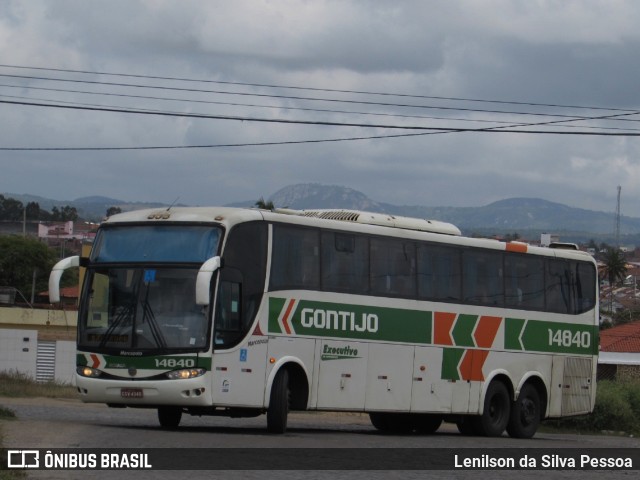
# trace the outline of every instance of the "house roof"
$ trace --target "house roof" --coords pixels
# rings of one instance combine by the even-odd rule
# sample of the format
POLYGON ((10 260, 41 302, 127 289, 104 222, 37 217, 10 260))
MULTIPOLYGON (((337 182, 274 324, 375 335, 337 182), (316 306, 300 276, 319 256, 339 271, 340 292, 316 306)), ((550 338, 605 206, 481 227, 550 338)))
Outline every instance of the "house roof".
POLYGON ((640 353, 640 321, 636 321, 621 325, 608 329, 600 331, 600 350, 604 352, 617 352, 640 353))
MULTIPOLYGON (((63 298, 78 298, 79 296, 79 286, 74 286, 70 287, 65 287, 60 289, 60 297, 63 298)), ((40 296, 44 296, 48 297, 49 296, 49 292, 48 291, 44 291, 39 293, 40 296)))

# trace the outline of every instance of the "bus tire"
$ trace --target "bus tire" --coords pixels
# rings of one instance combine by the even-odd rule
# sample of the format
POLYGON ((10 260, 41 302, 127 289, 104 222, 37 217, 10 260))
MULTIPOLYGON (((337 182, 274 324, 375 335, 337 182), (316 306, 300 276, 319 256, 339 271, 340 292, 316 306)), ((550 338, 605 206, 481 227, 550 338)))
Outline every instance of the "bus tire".
POLYGON ((485 436, 492 437, 500 436, 506 428, 510 418, 511 400, 506 386, 500 381, 494 381, 490 383, 485 396, 483 414, 475 418, 476 428, 479 433, 485 436))
POLYGON ((371 422, 376 429, 384 432, 398 434, 410 434, 415 428, 415 422, 414 415, 407 413, 383 412, 372 412, 369 414, 371 422))
POLYGON ((160 424, 162 428, 169 429, 174 429, 178 428, 182 415, 182 409, 179 407, 164 406, 158 408, 158 419, 160 424))
POLYGON ((416 432, 422 434, 432 434, 436 432, 441 425, 443 420, 441 416, 437 415, 429 414, 416 414, 415 417, 414 424, 416 432))
POLYGON ((473 436, 480 435, 479 431, 478 433, 476 418, 469 416, 465 416, 456 421, 456 425, 458 430, 460 434, 467 436, 473 436))
POLYGON ((391 432, 398 434, 408 434, 412 433, 415 427, 413 415, 409 413, 390 413, 390 420, 391 432))
POLYGON ((379 412, 370 412, 369 415, 371 423, 376 429, 383 432, 387 432, 391 430, 388 414, 379 412))
POLYGON ((510 436, 514 438, 530 438, 534 436, 539 426, 541 419, 541 404, 539 392, 532 384, 528 383, 523 386, 517 399, 512 405, 510 417, 507 427, 507 431, 510 436))
POLYGON ((290 400, 289 395, 289 377, 287 369, 283 368, 275 376, 271 390, 269 406, 267 410, 267 430, 271 433, 276 433, 280 434, 285 432, 287 427, 287 420, 290 400))

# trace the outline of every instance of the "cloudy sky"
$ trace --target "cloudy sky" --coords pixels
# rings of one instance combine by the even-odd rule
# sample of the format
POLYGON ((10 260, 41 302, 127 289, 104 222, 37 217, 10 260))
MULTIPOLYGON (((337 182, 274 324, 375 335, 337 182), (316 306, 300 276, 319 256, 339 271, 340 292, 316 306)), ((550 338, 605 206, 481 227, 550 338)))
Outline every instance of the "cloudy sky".
POLYGON ((35 194, 64 201, 95 194, 127 200, 212 205, 267 197, 286 185, 311 182, 352 187, 378 201, 404 205, 475 206, 510 197, 537 197, 594 210, 614 211, 618 184, 622 187, 622 214, 640 217, 640 137, 640 92, 640 2, 632 0, 480 0, 476 1, 252 0, 117 0, 88 2, 84 0, 2 0, 0 10, 0 193, 35 194))

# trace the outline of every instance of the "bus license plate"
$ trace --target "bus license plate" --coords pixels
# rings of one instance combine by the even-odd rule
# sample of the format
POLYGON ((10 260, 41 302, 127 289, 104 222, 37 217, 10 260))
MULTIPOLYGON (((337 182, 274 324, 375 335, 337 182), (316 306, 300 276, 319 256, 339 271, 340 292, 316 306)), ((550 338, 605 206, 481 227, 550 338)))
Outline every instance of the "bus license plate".
POLYGON ((121 397, 124 398, 143 398, 143 389, 135 388, 122 388, 121 391, 121 397))

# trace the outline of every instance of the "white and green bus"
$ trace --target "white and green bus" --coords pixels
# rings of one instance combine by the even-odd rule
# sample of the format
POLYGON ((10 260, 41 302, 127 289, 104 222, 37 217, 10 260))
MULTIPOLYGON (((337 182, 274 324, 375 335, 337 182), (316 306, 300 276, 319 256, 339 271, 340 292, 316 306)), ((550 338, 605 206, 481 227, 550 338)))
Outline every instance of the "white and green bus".
POLYGON ((78 319, 77 352, 77 388, 82 401, 105 403, 112 407, 155 408, 162 427, 177 428, 183 415, 265 416, 269 432, 284 433, 289 410, 367 412, 377 430, 434 433, 443 421, 456 422, 461 433, 494 436, 507 432, 513 437, 533 437, 542 419, 588 413, 594 408, 598 342, 598 293, 596 264, 588 254, 561 246, 550 248, 463 237, 455 226, 440 222, 353 211, 294 211, 197 207, 139 211, 113 215, 101 225, 88 258, 70 257, 56 264, 50 278, 50 301, 58 301, 60 276, 67 267, 85 267, 78 319))

